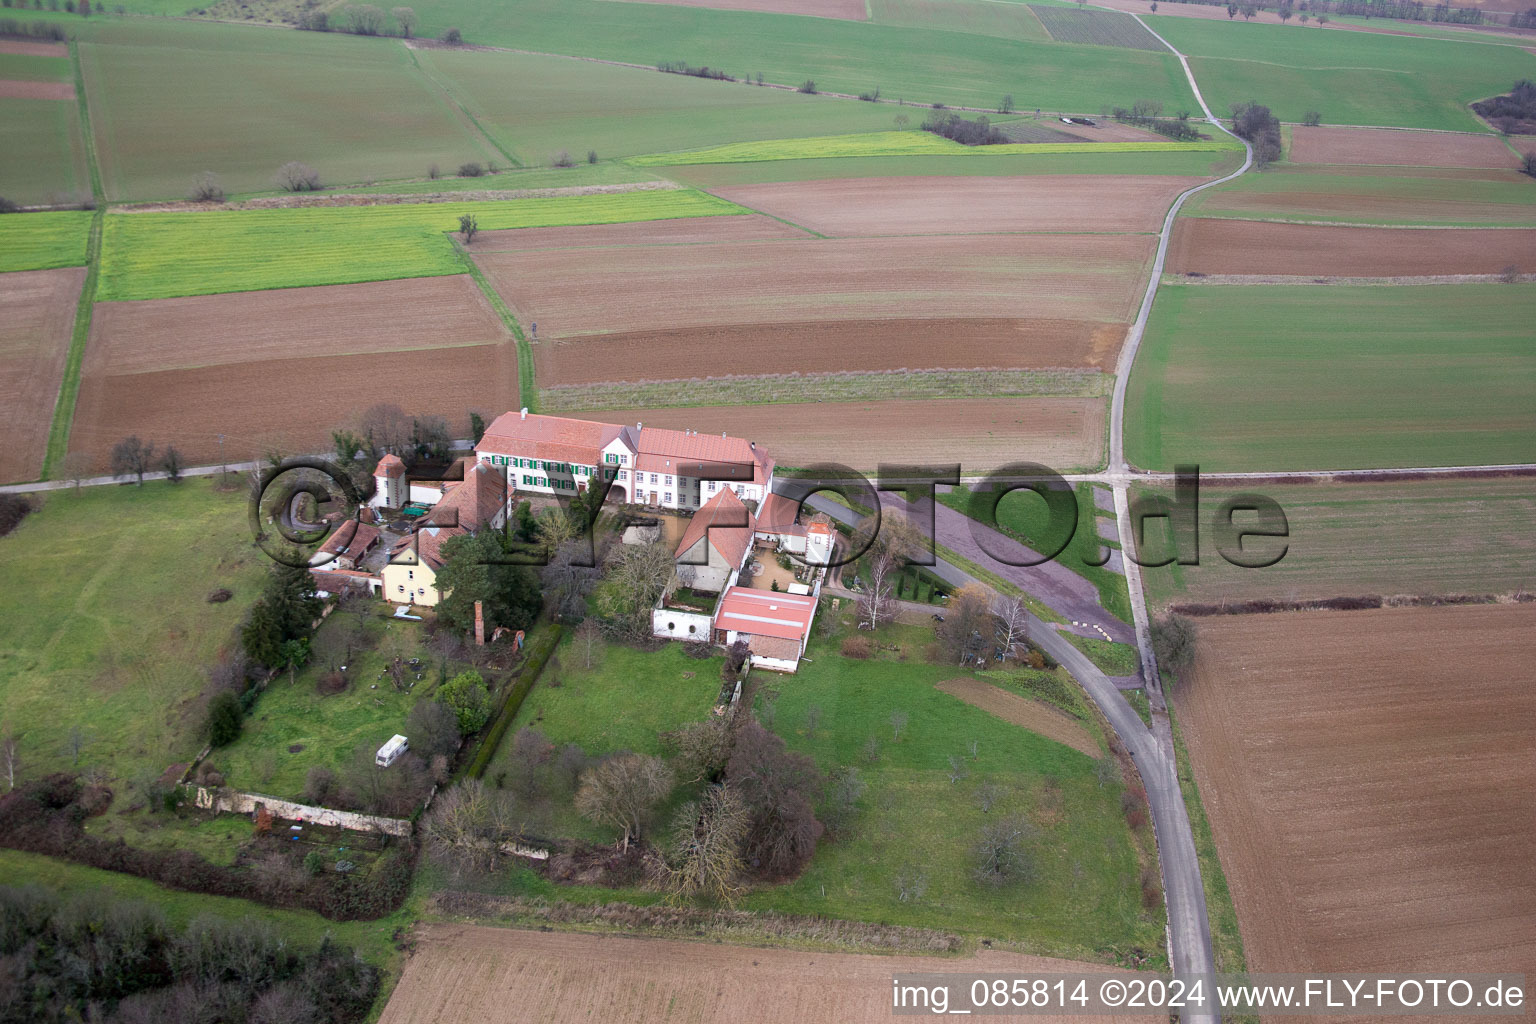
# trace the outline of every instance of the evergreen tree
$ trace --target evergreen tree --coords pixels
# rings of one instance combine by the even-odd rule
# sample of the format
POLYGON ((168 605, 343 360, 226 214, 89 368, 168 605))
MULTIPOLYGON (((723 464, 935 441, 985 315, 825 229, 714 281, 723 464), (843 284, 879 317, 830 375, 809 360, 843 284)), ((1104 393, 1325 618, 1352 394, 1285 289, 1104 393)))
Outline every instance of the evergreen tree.
POLYGON ((242 644, 247 655, 254 663, 273 669, 282 663, 282 648, 285 641, 280 617, 263 597, 256 602, 242 631, 242 644))
POLYGON ((437 585, 446 595, 437 607, 438 619, 454 631, 465 632, 474 627, 474 603, 482 601, 487 632, 502 626, 516 630, 530 627, 544 604, 538 578, 531 567, 505 563, 510 553, 497 531, 485 530, 478 533, 454 538, 443 545, 444 565, 437 575, 437 585))

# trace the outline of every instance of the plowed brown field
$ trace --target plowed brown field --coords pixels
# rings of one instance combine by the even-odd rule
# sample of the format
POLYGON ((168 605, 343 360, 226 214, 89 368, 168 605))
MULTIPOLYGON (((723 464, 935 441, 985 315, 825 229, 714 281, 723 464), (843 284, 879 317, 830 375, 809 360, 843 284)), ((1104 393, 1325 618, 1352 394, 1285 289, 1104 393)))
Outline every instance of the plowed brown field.
MULTIPOLYGON (((993 235, 977 236, 738 242, 718 244, 489 254, 478 259, 490 279, 523 322, 539 322, 541 339, 731 325, 974 317, 1126 321, 1139 297, 1155 240, 1151 235, 993 235)), ((720 351, 709 372, 755 372, 753 350, 720 351)), ((950 344, 954 367, 976 366, 962 337, 950 344)))
POLYGON ((733 241, 748 241, 781 238, 806 239, 809 233, 765 216, 749 215, 686 218, 608 225, 517 229, 480 232, 467 248, 476 255, 492 252, 647 245, 651 246, 733 241))
POLYGON ((832 461, 859 470, 872 470, 882 462, 961 462, 966 472, 984 472, 1015 461, 1036 461, 1062 470, 1096 465, 1101 461, 1106 425, 1106 400, 1101 398, 990 398, 831 403, 778 404, 743 407, 708 406, 612 411, 582 415, 611 422, 643 422, 667 428, 726 432, 764 444, 782 466, 801 467, 832 461))
POLYGON ((388 354, 287 358, 125 374, 84 374, 71 437, 70 449, 84 451, 104 470, 112 444, 131 433, 159 445, 174 444, 188 463, 212 463, 220 459, 219 435, 227 436, 222 455, 230 462, 259 458, 274 447, 283 451, 327 449, 332 430, 353 425, 361 411, 376 403, 393 402, 410 414, 434 414, 446 416, 457 436, 464 436, 469 409, 491 416, 518 405, 516 348, 509 343, 393 352, 388 354))
POLYGON ((1020 232, 1155 232, 1176 195, 1204 179, 1161 176, 1037 176, 1015 177, 918 177, 898 179, 873 178, 746 185, 714 190, 721 197, 827 235, 850 236, 1020 232))
POLYGON ((1291 224, 1225 219, 1180 219, 1176 224, 1166 268, 1177 273, 1378 277, 1419 276, 1443 274, 1498 274, 1511 264, 1536 271, 1536 230, 1387 229, 1291 224))
POLYGON ((1029 700, 974 677, 965 677, 938 683, 938 689, 1002 719, 1072 748, 1096 759, 1103 751, 1080 723, 1062 711, 1037 701, 1029 700))
POLYGON ((75 314, 85 273, 85 267, 0 274, 0 397, 0 429, 4 430, 5 443, 0 446, 0 483, 34 480, 40 475, 51 421, 65 366, 75 314))
MULTIPOLYGON (((892 1018, 892 976, 898 973, 971 972, 1027 974, 1105 971, 1103 966, 990 950, 957 959, 814 952, 623 936, 530 931, 451 924, 417 925, 417 945, 380 1019, 380 1024, 493 1024, 529 1021, 553 1023, 602 1021, 606 1024, 701 1024, 726 1021, 821 1022, 884 1024, 892 1018)), ((1153 1021, 1156 1017, 1048 1017, 1029 1016, 1030 1021, 1153 1021)))
POLYGON ((1515 167, 1518 161, 1497 136, 1359 128, 1295 126, 1292 130, 1292 141, 1288 157, 1295 163, 1318 163, 1497 168, 1515 167))
POLYGON ((1536 664, 1528 651, 1536 626, 1536 604, 1215 617, 1199 620, 1199 655, 1193 681, 1177 699, 1195 771, 1235 902, 1250 970, 1280 972, 1536 971, 1536 874, 1531 871, 1531 822, 1536 819, 1536 664))
POLYGON ((68 57, 68 45, 61 43, 39 42, 20 40, 8 39, 0 41, 0 54, 47 57, 68 57))
POLYGON ((510 334, 469 275, 456 276, 100 304, 95 309, 85 367, 86 375, 127 374, 306 357, 376 353, 380 376, 390 374, 388 353, 434 347, 496 344, 510 339, 510 334))
POLYGON ((740 327, 726 326, 615 334, 556 342, 542 341, 533 346, 538 379, 542 387, 610 381, 669 380, 733 372, 756 374, 988 367, 1007 368, 1091 367, 1110 372, 1127 328, 1122 324, 1077 320, 950 319, 770 324, 740 327), (721 360, 722 353, 741 353, 741 360, 721 360))
POLYGON ((867 20, 867 14, 863 0, 624 0, 624 2, 659 3, 675 6, 697 7, 722 10, 746 11, 811 16, 847 20, 867 20))
POLYGON ((34 99, 47 100, 73 100, 75 96, 74 86, 70 83, 33 80, 12 80, 0 79, 0 98, 34 99))
POLYGON ((1298 188, 1294 190, 1270 193, 1233 190, 1207 202, 1206 207, 1254 215, 1292 219, 1313 218, 1332 222, 1355 223, 1374 220, 1413 223, 1440 222, 1505 223, 1531 220, 1530 207, 1524 205, 1414 198, 1407 196, 1380 196, 1352 195, 1298 188))

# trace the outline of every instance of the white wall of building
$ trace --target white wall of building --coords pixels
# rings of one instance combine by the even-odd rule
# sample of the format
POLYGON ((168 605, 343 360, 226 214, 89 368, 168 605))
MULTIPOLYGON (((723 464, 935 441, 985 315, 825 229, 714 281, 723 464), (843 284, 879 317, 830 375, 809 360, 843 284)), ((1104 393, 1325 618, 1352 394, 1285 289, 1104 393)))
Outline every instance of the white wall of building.
POLYGON ((697 613, 674 609, 658 608, 653 610, 653 635, 662 638, 695 641, 710 641, 712 615, 708 613, 697 613))

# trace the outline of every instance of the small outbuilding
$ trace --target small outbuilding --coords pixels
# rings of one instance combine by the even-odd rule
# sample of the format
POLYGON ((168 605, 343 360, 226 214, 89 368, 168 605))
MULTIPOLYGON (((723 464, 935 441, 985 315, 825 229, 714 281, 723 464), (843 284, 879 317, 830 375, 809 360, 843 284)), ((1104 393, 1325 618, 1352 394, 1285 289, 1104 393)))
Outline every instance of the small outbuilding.
POLYGON ((389 767, 392 763, 409 750, 407 736, 396 734, 377 751, 375 762, 378 767, 389 767))

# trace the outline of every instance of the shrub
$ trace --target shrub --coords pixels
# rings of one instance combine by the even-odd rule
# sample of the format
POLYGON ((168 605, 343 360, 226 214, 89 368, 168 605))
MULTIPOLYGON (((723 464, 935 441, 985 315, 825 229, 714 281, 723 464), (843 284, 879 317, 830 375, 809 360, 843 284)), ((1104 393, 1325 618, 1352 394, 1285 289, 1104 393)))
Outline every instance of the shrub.
POLYGON ((441 175, 440 169, 437 164, 433 164, 429 167, 428 176, 430 180, 438 180, 441 175))
POLYGON ((225 746, 237 739, 241 733, 243 712, 239 698, 232 690, 221 690, 210 702, 208 711, 207 728, 210 744, 215 747, 225 746))
POLYGON ((319 850, 313 850, 306 854, 303 860, 304 871, 311 876, 317 876, 324 873, 326 865, 324 856, 319 850))
POLYGON ((463 37, 461 31, 456 27, 449 27, 444 31, 440 37, 440 41, 449 45, 463 45, 463 37))
POLYGON ((478 672, 471 670, 460 674, 442 685, 436 698, 454 712, 461 734, 468 735, 475 733, 484 726, 490 715, 489 694, 483 679, 478 672))
POLYGON ((841 648, 842 655, 849 658, 866 659, 871 656, 873 648, 872 640, 868 637, 860 635, 853 635, 845 638, 842 643, 841 648))
POLYGON ((1321 113, 1317 111, 1309 111, 1304 114, 1302 123, 1306 126, 1316 126, 1320 125, 1321 117, 1321 113))
POLYGON ((562 168, 568 168, 573 167, 575 163, 568 150, 559 150, 552 158, 552 166, 562 168))
POLYGON ((598 157, 595 150, 589 150, 587 156, 587 162, 590 164, 596 164, 598 161, 598 157))
POLYGON ((457 173, 459 177, 470 178, 481 177, 485 172, 483 166, 477 162, 467 162, 459 166, 457 173))
POLYGON ((13 531, 32 510, 32 504, 26 496, 13 494, 0 494, 0 536, 4 536, 13 531))
POLYGON ((867 102, 879 102, 880 96, 880 90, 878 86, 871 92, 861 92, 858 96, 859 100, 867 102))
POLYGON ((276 177, 277 184, 285 191, 294 192, 318 191, 321 187, 321 182, 317 171, 302 162, 291 161, 279 168, 276 177))
POLYGON ((217 588, 208 594, 206 601, 209 603, 224 603, 230 600, 232 596, 232 592, 226 588, 217 588))
POLYGON ((1521 172, 1529 176, 1536 177, 1536 151, 1524 155, 1521 167, 1521 172))
POLYGON ((20 204, 4 196, 0 196, 0 214, 20 212, 22 208, 20 204))
POLYGON ((957 114, 931 114, 921 127, 925 130, 968 146, 990 145, 1004 143, 1008 141, 1002 133, 991 126, 989 119, 984 116, 978 118, 974 121, 964 118, 957 114))
POLYGON ((1255 164, 1261 168, 1280 158, 1283 148, 1279 121, 1267 107, 1250 102, 1233 105, 1233 132, 1253 146, 1255 164))
POLYGON ((798 87, 797 91, 804 94, 817 94, 816 83, 811 79, 807 79, 798 87))

